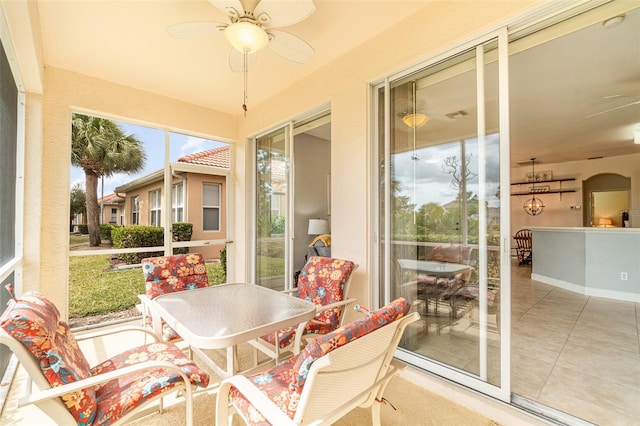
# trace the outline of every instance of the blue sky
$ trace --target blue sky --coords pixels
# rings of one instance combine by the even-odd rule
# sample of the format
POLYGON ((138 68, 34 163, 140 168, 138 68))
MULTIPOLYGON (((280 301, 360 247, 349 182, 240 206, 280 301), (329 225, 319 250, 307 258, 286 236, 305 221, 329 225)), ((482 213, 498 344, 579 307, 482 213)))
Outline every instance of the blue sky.
MULTIPOLYGON (((144 170, 134 175, 122 173, 104 179, 104 196, 112 193, 115 188, 136 179, 161 169, 164 167, 164 146, 165 134, 164 130, 141 126, 115 121, 127 135, 134 134, 142 142, 147 159, 144 170)), ((179 157, 223 146, 228 144, 220 142, 171 132, 170 137, 170 161, 175 162, 179 157)), ((71 188, 80 182, 84 189, 85 180, 84 172, 80 169, 72 166, 70 170, 70 176, 71 188)), ((102 197, 100 182, 98 188, 98 197, 102 197)))

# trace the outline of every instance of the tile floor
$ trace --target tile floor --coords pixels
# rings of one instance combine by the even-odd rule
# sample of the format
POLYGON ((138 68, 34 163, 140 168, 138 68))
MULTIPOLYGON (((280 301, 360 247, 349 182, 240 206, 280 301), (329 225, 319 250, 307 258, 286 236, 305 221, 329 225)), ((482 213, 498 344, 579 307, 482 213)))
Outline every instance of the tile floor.
MULTIPOLYGON (((512 269, 511 387, 514 394, 529 407, 540 404, 591 423, 601 425, 640 425, 640 304, 581 295, 530 279, 531 266, 518 266, 516 261, 512 269)), ((417 330, 409 349, 425 356, 478 375, 478 328, 471 309, 451 324, 448 318, 427 318, 426 329, 417 330)), ((496 384, 500 381, 499 344, 495 315, 488 315, 488 382, 496 384)))
POLYGON ((581 295, 530 279, 531 268, 527 266, 513 266, 512 271, 512 332, 511 347, 512 373, 511 380, 513 393, 599 425, 640 425, 640 304, 581 295))

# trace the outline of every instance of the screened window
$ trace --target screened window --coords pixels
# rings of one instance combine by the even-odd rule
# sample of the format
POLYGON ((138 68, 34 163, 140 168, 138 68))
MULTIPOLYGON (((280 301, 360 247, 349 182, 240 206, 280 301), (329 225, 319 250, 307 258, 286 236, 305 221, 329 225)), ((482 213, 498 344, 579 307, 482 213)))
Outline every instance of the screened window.
POLYGON ((183 190, 184 186, 183 183, 179 183, 172 186, 172 218, 173 222, 184 222, 184 197, 183 190))
POLYGON ((220 231, 220 202, 221 184, 209 184, 205 183, 203 186, 203 231, 220 231))
POLYGON ((161 210, 161 192, 159 189, 150 192, 150 225, 155 226, 160 226, 161 210))
POLYGON ((111 208, 110 223, 117 223, 117 208, 111 208))
POLYGON ((132 198, 132 224, 136 225, 139 224, 139 196, 136 196, 132 198))
MULTIPOLYGON (((2 237, 0 241, 0 269, 2 273, 0 284, 2 288, 0 295, 0 306, 5 307, 10 295, 4 290, 4 286, 9 283, 16 283, 16 277, 14 272, 16 268, 14 260, 21 256, 16 251, 16 227, 20 226, 16 220, 17 198, 22 198, 22 194, 16 191, 17 185, 18 133, 18 91, 4 48, 0 42, 0 106, 0 196, 2 200, 0 204, 0 227, 2 231, 2 237), (9 265, 14 261, 14 266, 9 265)), ((0 344, 0 378, 4 373, 5 368, 10 358, 10 350, 6 347, 0 344)))

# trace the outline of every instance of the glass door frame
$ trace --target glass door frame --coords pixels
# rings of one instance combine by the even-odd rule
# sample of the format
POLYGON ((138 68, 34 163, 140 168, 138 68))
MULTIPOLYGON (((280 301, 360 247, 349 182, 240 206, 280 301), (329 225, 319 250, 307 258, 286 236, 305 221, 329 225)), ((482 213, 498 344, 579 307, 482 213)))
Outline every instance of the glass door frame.
MULTIPOLYGON (((390 83, 468 50, 475 48, 479 63, 483 63, 484 44, 497 39, 499 94, 500 171, 500 187, 509 189, 510 177, 510 165, 508 66, 508 29, 503 27, 436 56, 427 61, 389 76, 382 81, 374 82, 371 87, 371 123, 372 145, 370 161, 372 170, 378 170, 378 142, 384 137, 384 164, 390 164, 391 127, 389 122, 391 109, 390 83), (378 120, 380 113, 377 91, 384 88, 384 135, 380 135, 380 127, 378 120)), ((496 386, 446 365, 421 358, 405 350, 398 350, 395 355, 401 360, 429 371, 506 402, 511 402, 510 381, 511 276, 510 269, 510 199, 508 191, 500 191, 500 242, 501 300, 500 311, 501 315, 500 332, 501 339, 500 354, 500 386, 496 386)), ((391 255, 381 259, 381 244, 379 232, 381 221, 379 207, 381 202, 378 189, 381 185, 385 188, 384 205, 391 206, 390 174, 386 172, 382 183, 378 173, 373 173, 370 190, 375 207, 371 209, 372 259, 372 300, 377 307, 390 300, 392 280, 391 255), (380 276, 380 261, 384 262, 384 276, 380 276), (378 287, 375 283, 382 283, 382 287, 378 287)), ((481 333, 485 336, 481 340, 481 364, 486 361, 486 320, 487 314, 486 299, 481 298, 481 333)), ((478 89, 477 97, 479 138, 484 137, 484 93, 478 89)), ((476 76, 479 89, 483 80, 483 67, 476 67, 476 76)), ((384 253, 391 254, 391 238, 385 238, 384 253)), ((386 220, 384 233, 387 237, 391 232, 391 220, 386 220)), ((384 216, 390 215, 388 208, 384 216)), ((486 375, 483 371, 481 366, 481 376, 486 375)))
POLYGON ((250 243, 248 249, 249 254, 248 273, 251 282, 257 283, 257 220, 258 208, 257 201, 258 189, 256 184, 257 176, 257 147, 258 139, 282 130, 284 137, 285 156, 287 163, 287 173, 286 180, 287 184, 286 205, 285 209, 286 213, 284 233, 284 290, 292 289, 293 277, 293 255, 291 247, 294 234, 292 218, 294 214, 293 210, 294 190, 293 185, 294 179, 292 161, 294 126, 294 120, 271 128, 252 137, 248 141, 249 146, 248 153, 248 171, 247 175, 250 182, 250 189, 247 193, 246 205, 250 207, 251 219, 248 225, 247 233, 250 243))

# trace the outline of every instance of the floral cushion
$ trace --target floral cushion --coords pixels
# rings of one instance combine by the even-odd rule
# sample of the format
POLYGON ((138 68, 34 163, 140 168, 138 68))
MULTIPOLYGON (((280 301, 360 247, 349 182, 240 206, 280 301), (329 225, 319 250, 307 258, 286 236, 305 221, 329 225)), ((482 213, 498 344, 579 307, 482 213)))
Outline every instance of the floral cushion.
POLYGON ((437 246, 432 249, 429 254, 427 260, 432 260, 451 263, 464 263, 468 261, 470 256, 471 247, 465 245, 453 244, 446 246, 437 246))
MULTIPOLYGON (((131 375, 122 377, 96 386, 95 390, 97 405, 97 411, 94 425, 107 425, 114 422, 142 403, 182 383, 182 377, 175 372, 159 368, 155 368, 131 375)), ((136 364, 148 361, 167 361, 178 366, 186 373, 192 385, 207 387, 209 382, 209 375, 202 370, 177 347, 170 343, 154 343, 128 350, 96 366, 91 369, 92 375, 102 374, 136 364)))
MULTIPOLYGON (((90 366, 81 351, 67 324, 59 320, 59 311, 45 296, 37 292, 28 292, 20 298, 5 312, 0 320, 0 326, 10 335, 21 342, 34 356, 39 362, 43 373, 52 387, 74 382, 91 376, 90 366)), ((86 388, 63 396, 62 400, 79 425, 88 425, 93 424, 96 412, 96 396, 93 388, 86 388)))
MULTIPOLYGON (((298 287, 297 296, 317 305, 326 305, 344 300, 344 285, 353 271, 355 264, 351 261, 325 257, 312 256, 302 269, 298 277, 298 287)), ((325 334, 338 327, 340 318, 341 309, 337 308, 320 312, 305 327, 304 334, 314 333, 325 334)), ((279 344, 281 348, 287 347, 293 340, 297 327, 289 327, 278 332, 279 344)), ((266 341, 275 345, 275 333, 261 337, 266 341)))
POLYGON ((206 268, 202 255, 198 253, 161 257, 146 258, 142 260, 142 266, 146 284, 146 293, 151 299, 163 294, 209 286, 206 268))
MULTIPOLYGON (((315 360, 338 348, 404 316, 410 309, 410 305, 404 298, 399 298, 379 309, 330 333, 312 340, 298 356, 289 359, 277 365, 264 373, 247 377, 290 418, 294 417, 310 367, 315 360)), ((230 394, 231 402, 248 425, 265 425, 269 424, 260 413, 235 387, 230 394)))
MULTIPOLYGON (((143 273, 145 278, 146 294, 152 299, 163 294, 205 287, 209 285, 207 273, 203 257, 200 253, 191 253, 189 254, 159 257, 146 258, 142 260, 143 273)), ((172 341, 181 337, 162 320, 162 339, 165 341, 172 341)), ((151 327, 152 321, 151 316, 147 316, 147 324, 151 327)))
MULTIPOLYGON (((9 309, 0 317, 0 326, 10 335, 21 342, 39 361, 43 373, 52 387, 58 386, 149 360, 159 360, 168 361, 179 366, 187 375, 193 385, 207 387, 210 377, 203 371, 176 346, 169 343, 154 343, 132 349, 114 357, 92 368, 88 364, 67 324, 59 320, 59 310, 43 295, 36 292, 29 292, 13 302, 9 309)), ((134 407, 182 382, 181 378, 178 374, 157 368, 130 375, 93 387, 84 389, 62 396, 63 402, 79 425, 107 425, 122 417, 134 407)))

